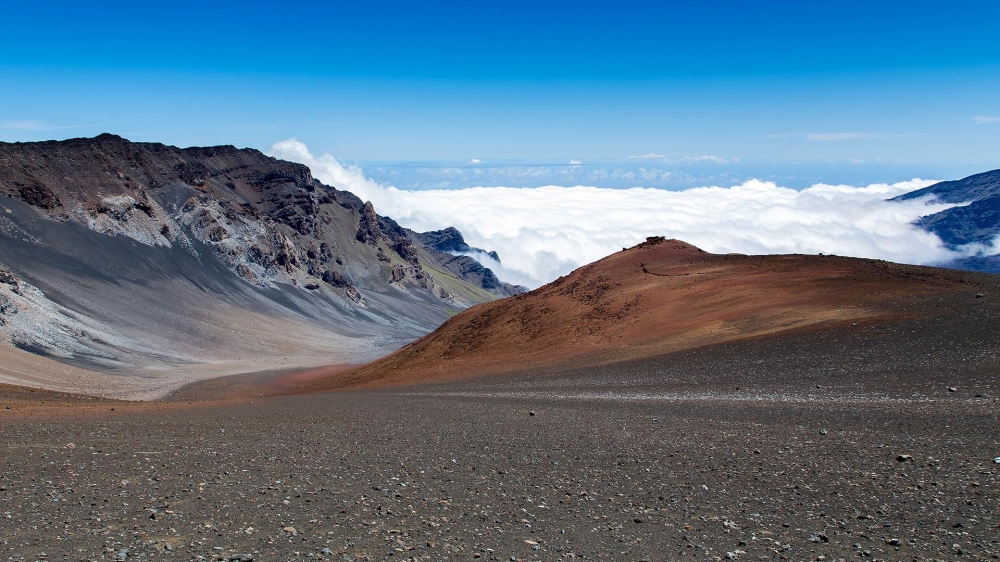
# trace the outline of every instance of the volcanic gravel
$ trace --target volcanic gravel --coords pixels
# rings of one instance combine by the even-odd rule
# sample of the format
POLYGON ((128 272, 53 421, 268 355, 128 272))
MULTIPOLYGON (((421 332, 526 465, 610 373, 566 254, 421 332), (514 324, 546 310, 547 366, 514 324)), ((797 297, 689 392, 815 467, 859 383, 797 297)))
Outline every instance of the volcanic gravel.
POLYGON ((652 359, 540 376, 371 391, 188 403, 189 391, 181 402, 140 405, 51 396, 44 405, 24 393, 0 393, 0 555, 7 560, 455 560, 673 560, 677 559, 732 560, 984 560, 1000 558, 1000 411, 995 308, 980 299, 960 313, 903 322, 859 325, 714 346, 652 359))
POLYGON ((577 557, 614 560, 723 559, 947 559, 1000 558, 997 401, 956 397, 943 388, 940 402, 847 404, 834 401, 787 404, 763 401, 574 399, 425 396, 388 392, 273 398, 262 403, 166 408, 153 411, 85 413, 5 421, 1 430, 6 448, 0 466, 0 549, 8 560, 100 560, 129 559, 288 560, 303 556, 348 560, 442 560, 446 559, 547 560, 577 557))

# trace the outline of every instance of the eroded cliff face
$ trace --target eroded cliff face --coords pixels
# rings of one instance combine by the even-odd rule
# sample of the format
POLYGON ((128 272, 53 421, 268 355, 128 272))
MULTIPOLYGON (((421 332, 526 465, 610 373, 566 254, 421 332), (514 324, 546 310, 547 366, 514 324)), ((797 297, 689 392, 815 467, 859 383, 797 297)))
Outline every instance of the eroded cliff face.
MULTIPOLYGON (((22 346, 58 357, 100 356, 110 364, 128 355, 134 363, 141 329, 115 343, 105 341, 127 322, 118 316, 143 315, 143 310, 107 312, 121 303, 104 303, 106 299, 125 298, 124 284, 148 302, 163 302, 165 307, 204 306, 204 297, 258 313, 292 319, 391 348, 429 331, 461 308, 522 291, 475 270, 471 257, 465 268, 454 266, 455 256, 436 249, 353 195, 316 181, 305 166, 271 158, 256 150, 229 146, 181 149, 154 143, 135 143, 107 134, 93 138, 35 143, 0 143, 0 262, 5 263, 0 278, 13 277, 21 291, 3 290, 1 307, 27 306, 24 296, 51 303, 55 312, 22 316, 52 317, 64 313, 90 322, 91 328, 73 328, 86 351, 55 337, 22 346), (104 345, 92 346, 84 341, 99 331, 104 345), (193 298, 173 294, 190 290, 206 293, 193 298)), ((146 330, 162 328, 150 317, 146 330)))

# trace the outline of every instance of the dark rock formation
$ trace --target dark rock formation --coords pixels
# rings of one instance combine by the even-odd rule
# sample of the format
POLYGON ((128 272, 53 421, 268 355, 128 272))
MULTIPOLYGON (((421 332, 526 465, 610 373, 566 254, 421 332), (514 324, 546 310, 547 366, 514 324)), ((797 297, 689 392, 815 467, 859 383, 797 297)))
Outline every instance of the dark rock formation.
POLYGON ((343 275, 338 272, 330 270, 325 270, 322 275, 322 281, 335 287, 345 287, 349 285, 349 283, 343 275))
POLYGON ((359 219, 359 226, 355 238, 360 242, 374 246, 382 236, 379 226, 378 217, 371 202, 366 202, 361 211, 359 219))

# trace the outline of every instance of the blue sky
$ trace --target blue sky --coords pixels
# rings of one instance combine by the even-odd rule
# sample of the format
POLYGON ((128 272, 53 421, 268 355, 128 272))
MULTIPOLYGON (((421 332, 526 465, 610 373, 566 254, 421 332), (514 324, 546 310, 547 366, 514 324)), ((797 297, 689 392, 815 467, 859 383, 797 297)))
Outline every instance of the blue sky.
POLYGON ((182 145, 232 144, 265 149, 293 136, 313 150, 363 165, 373 177, 406 188, 565 184, 680 188, 709 183, 734 184, 756 176, 799 188, 821 181, 863 183, 925 177, 956 177, 1000 166, 1000 37, 989 24, 1000 20, 1000 3, 994 2, 746 2, 353 2, 100 2, 2 2, 3 31, 0 35, 0 140, 14 141, 87 136, 109 131, 134 139, 182 145), (461 173, 485 167, 489 173, 461 173))

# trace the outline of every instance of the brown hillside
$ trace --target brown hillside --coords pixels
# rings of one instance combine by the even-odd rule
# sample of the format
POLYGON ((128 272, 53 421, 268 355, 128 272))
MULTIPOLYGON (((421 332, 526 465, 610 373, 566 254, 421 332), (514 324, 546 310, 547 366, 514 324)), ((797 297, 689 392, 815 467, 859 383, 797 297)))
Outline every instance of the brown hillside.
POLYGON ((609 256, 527 294, 475 306, 449 320, 437 330, 393 354, 347 374, 334 375, 311 384, 312 390, 406 384, 542 369, 553 369, 649 357, 700 346, 802 329, 904 317, 906 303, 920 301, 939 293, 964 289, 974 296, 981 275, 945 269, 902 265, 882 261, 830 256, 783 255, 759 256, 710 254, 684 242, 655 237, 640 245, 609 256))

